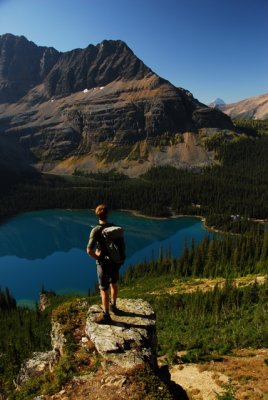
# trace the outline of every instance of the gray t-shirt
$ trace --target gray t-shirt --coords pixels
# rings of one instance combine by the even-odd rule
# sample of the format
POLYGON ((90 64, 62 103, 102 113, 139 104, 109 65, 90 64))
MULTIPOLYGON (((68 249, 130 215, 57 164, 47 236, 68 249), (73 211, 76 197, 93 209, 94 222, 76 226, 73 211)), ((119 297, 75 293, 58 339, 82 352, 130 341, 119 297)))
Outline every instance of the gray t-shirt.
POLYGON ((115 224, 109 223, 108 222, 105 224, 99 224, 97 225, 91 230, 88 243, 87 246, 88 249, 94 249, 95 247, 101 251, 105 251, 105 245, 102 238, 101 233, 103 228, 112 226, 115 224))

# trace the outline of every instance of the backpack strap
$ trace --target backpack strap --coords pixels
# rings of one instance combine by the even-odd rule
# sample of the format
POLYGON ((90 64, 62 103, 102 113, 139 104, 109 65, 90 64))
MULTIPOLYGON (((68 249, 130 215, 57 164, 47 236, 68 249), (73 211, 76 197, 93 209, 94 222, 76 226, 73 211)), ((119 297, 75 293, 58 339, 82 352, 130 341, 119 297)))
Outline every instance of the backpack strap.
POLYGON ((99 234, 98 237, 98 242, 100 246, 100 250, 102 254, 101 260, 102 258, 103 260, 106 256, 110 255, 108 253, 107 245, 106 247, 106 241, 102 234, 103 229, 108 228, 106 227, 114 226, 114 224, 112 223, 108 223, 104 224, 99 224, 96 226, 101 228, 97 230, 99 234))

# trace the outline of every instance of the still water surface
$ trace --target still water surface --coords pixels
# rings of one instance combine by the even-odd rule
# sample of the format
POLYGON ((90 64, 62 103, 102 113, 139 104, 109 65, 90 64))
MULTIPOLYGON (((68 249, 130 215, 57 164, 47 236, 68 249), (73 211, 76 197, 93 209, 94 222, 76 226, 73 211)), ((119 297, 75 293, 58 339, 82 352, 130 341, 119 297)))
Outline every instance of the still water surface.
MULTIPOLYGON (((96 284, 96 270, 94 260, 88 257, 85 250, 90 230, 96 223, 95 214, 89 211, 74 211, 50 210, 47 211, 24 213, 3 223, 0 227, 0 284, 2 288, 8 287, 19 302, 25 304, 38 300, 40 290, 42 286, 60 293, 73 292, 84 294, 90 289, 94 288, 96 284)), ((152 257, 157 258, 160 246, 171 249, 172 255, 176 256, 181 255, 185 240, 189 243, 193 237, 197 244, 204 236, 210 235, 199 218, 185 217, 161 220, 138 217, 126 212, 111 212, 110 221, 123 226, 125 230, 127 253, 127 259, 121 271, 125 270, 128 266, 152 257)))

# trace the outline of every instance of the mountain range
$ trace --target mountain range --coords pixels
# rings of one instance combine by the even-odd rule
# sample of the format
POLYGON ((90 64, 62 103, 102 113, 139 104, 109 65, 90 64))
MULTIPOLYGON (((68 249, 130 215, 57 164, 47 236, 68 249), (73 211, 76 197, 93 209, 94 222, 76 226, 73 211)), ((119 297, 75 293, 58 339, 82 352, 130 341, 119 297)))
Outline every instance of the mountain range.
POLYGON ((219 108, 225 113, 228 114, 231 118, 242 119, 253 119, 268 120, 268 93, 245 99, 235 103, 224 105, 219 108))
POLYGON ((213 109, 201 103, 187 90, 176 87, 155 73, 140 60, 125 43, 119 40, 105 40, 96 46, 90 45, 84 49, 76 49, 66 52, 59 52, 53 48, 38 46, 24 37, 5 34, 0 37, 0 148, 1 164, 21 167, 31 164, 42 170, 60 173, 72 173, 75 167, 93 171, 116 167, 121 170, 132 171, 134 175, 153 165, 171 164, 182 166, 193 164, 202 165, 210 162, 207 152, 200 144, 197 133, 201 129, 233 129, 232 120, 218 109, 213 109), (171 143, 166 153, 158 148, 161 143, 171 143))

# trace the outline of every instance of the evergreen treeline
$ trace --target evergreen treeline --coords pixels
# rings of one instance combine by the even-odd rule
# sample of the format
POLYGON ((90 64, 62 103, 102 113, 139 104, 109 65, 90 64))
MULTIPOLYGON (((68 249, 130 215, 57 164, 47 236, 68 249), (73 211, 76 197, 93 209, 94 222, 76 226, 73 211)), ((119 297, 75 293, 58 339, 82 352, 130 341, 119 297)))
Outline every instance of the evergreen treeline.
MULTIPOLYGON (((174 358, 177 351, 187 350, 183 360, 192 362, 217 357, 239 347, 251 347, 255 348, 268 347, 268 315, 267 311, 268 287, 268 281, 261 285, 256 282, 240 288, 235 279, 247 275, 268 274, 268 231, 263 235, 226 235, 221 238, 206 238, 197 246, 193 240, 189 246, 185 245, 181 258, 172 258, 168 247, 165 254, 160 247, 158 260, 152 259, 129 268, 123 275, 120 283, 123 288, 124 296, 144 296, 155 308, 157 315, 157 321, 159 354, 166 355, 174 358), (225 282, 223 289, 217 283, 213 290, 207 291, 195 290, 187 294, 187 283, 191 277, 203 280, 224 276, 225 282), (179 294, 168 295, 168 287, 172 290, 174 279, 184 283, 184 291, 179 294)), ((194 281, 189 287, 194 288, 194 281)))
POLYGON ((235 119, 233 122, 240 132, 243 132, 255 135, 258 133, 259 134, 267 134, 268 132, 268 121, 266 120, 247 120, 235 119))
POLYGON ((159 354, 168 355, 173 359, 177 351, 186 350, 187 354, 183 357, 183 361, 194 362, 207 359, 214 359, 237 348, 258 348, 267 347, 268 341, 267 301, 268 297, 268 282, 262 285, 254 284, 241 288, 236 287, 232 281, 227 280, 222 290, 217 285, 213 290, 206 292, 197 291, 193 293, 183 293, 179 295, 149 296, 148 299, 157 311, 159 354))
MULTIPOLYGON (((1 329, 0 338, 0 390, 2 387, 2 394, 13 392, 15 388, 13 382, 19 371, 20 366, 24 360, 30 357, 33 351, 44 351, 50 349, 51 345, 50 332, 51 328, 50 319, 46 312, 41 313, 38 308, 34 309, 16 306, 15 300, 6 288, 6 291, 0 291, 0 325, 1 329)), ((0 396, 1 398, 1 389, 0 396)))
POLYGON ((113 173, 103 174, 85 174, 78 176, 80 171, 76 171, 76 176, 64 178, 50 176, 34 177, 30 183, 16 183, 4 193, 0 200, 0 219, 21 211, 59 208, 70 208, 79 209, 94 208, 98 202, 105 202, 113 209, 133 209, 138 210, 148 215, 161 216, 170 216, 171 209, 177 214, 202 215, 206 217, 208 225, 217 227, 225 231, 244 232, 252 228, 251 219, 268 219, 268 157, 268 136, 263 135, 259 138, 248 137, 232 142, 217 144, 216 149, 221 165, 197 171, 180 170, 170 167, 153 168, 144 175, 136 179, 131 179, 120 174, 113 173))
POLYGON ((158 260, 151 259, 138 264, 134 267, 129 267, 121 277, 121 282, 128 285, 131 281, 141 277, 159 276, 169 274, 175 277, 185 278, 188 277, 202 277, 211 278, 220 276, 228 279, 243 276, 250 274, 268 274, 268 231, 263 235, 225 235, 221 238, 216 237, 212 239, 208 237, 204 238, 197 246, 193 240, 190 244, 185 243, 183 253, 180 258, 175 258, 171 257, 169 249, 167 249, 167 254, 163 254, 161 248, 158 260))
POLYGON ((14 309, 16 309, 17 306, 15 298, 12 296, 8 288, 7 288, 3 291, 0 286, 0 311, 6 311, 14 309))

